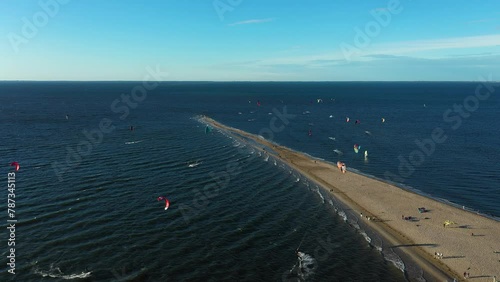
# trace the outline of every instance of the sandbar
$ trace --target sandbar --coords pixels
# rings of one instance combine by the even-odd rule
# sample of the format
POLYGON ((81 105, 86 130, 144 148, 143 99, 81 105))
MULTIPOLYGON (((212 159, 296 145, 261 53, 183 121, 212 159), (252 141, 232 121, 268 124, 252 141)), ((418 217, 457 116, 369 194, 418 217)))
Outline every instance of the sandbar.
POLYGON ((249 138, 261 145, 271 148, 273 152, 267 152, 285 163, 318 184, 335 198, 358 214, 362 222, 389 243, 389 248, 397 249, 404 261, 410 260, 420 266, 427 281, 463 281, 467 280, 492 282, 496 276, 500 280, 500 222, 472 212, 464 210, 379 180, 348 171, 343 174, 336 166, 326 161, 319 160, 244 131, 224 125, 204 115, 200 120, 214 127, 249 138), (445 227, 444 221, 454 222, 445 227), (426 209, 422 212, 418 211, 421 207, 426 209), (470 274, 464 279, 464 272, 470 274), (436 253, 442 254, 436 257, 436 253))

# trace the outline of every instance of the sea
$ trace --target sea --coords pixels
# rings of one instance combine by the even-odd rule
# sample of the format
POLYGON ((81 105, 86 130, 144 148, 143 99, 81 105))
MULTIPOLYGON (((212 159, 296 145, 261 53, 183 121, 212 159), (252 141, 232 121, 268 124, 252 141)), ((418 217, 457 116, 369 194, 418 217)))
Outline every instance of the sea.
POLYGON ((386 281, 429 280, 420 268, 406 261, 393 249, 360 223, 355 212, 345 207, 316 184, 263 151, 258 145, 216 128, 208 127, 200 117, 207 116, 226 125, 244 130, 327 162, 345 161, 349 173, 360 173, 494 219, 500 220, 500 105, 498 84, 477 82, 76 82, 0 81, 1 156, 2 172, 0 252, 1 256, 0 281, 386 281), (171 204, 166 211, 160 196, 166 197, 171 204), (20 164, 17 172, 12 162, 20 164))

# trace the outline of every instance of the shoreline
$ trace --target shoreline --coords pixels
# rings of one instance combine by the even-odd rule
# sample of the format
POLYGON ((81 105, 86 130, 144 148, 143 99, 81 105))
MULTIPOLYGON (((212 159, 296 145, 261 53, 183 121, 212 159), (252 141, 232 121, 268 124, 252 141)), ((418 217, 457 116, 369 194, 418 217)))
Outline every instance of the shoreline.
POLYGON ((423 272, 422 276, 429 281, 442 281, 465 280, 462 273, 469 272, 473 281, 493 281, 493 276, 500 277, 500 224, 495 219, 466 210, 375 178, 351 171, 343 174, 331 163, 277 144, 253 134, 227 126, 207 117, 202 117, 200 121, 248 139, 271 150, 265 152, 280 160, 320 186, 335 199, 359 215, 359 222, 368 228, 387 243, 389 248, 399 256, 405 264, 410 262, 419 266, 423 272), (443 223, 446 219, 457 223, 444 227, 443 223), (443 254, 441 259, 434 256, 435 252, 443 254), (419 213, 418 207, 425 207, 426 211, 419 213), (410 216, 409 221, 403 218, 410 216))

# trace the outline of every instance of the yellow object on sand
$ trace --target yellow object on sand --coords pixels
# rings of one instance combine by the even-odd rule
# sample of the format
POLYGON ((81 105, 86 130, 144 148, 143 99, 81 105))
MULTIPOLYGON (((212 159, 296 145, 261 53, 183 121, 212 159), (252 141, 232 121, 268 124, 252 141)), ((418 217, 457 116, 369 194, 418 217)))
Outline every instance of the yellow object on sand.
POLYGON ((446 226, 454 224, 457 224, 453 222, 454 221, 446 220, 443 224, 446 226))

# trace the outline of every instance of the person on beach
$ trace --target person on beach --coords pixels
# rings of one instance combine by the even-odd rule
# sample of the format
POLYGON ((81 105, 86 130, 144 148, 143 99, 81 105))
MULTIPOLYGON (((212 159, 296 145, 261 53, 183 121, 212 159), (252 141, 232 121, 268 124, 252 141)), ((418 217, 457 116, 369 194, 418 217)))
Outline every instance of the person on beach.
POLYGON ((339 161, 338 160, 337 165, 338 168, 341 172, 341 168, 343 163, 339 161))

